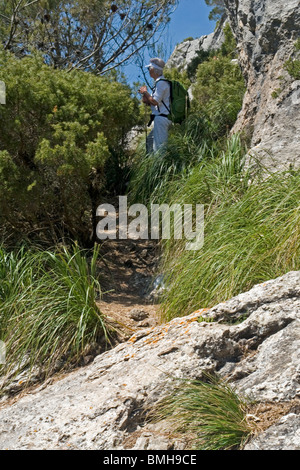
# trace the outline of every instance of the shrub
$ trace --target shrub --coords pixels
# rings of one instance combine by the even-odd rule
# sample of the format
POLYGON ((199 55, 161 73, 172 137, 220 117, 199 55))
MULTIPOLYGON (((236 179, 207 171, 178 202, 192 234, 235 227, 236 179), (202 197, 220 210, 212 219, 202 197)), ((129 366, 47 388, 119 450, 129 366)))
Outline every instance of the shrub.
POLYGON ((191 82, 186 71, 180 71, 176 68, 166 68, 164 71, 164 75, 166 79, 171 80, 176 80, 182 83, 183 86, 187 89, 191 86, 191 82))
POLYGON ((186 72, 189 79, 192 83, 194 81, 197 69, 199 65, 205 61, 209 60, 209 58, 215 55, 215 51, 205 51, 201 49, 196 51, 196 54, 188 64, 187 67, 186 72))
POLYGON ((295 44, 294 51, 293 55, 285 62, 284 67, 285 69, 290 75, 292 77, 296 80, 300 80, 300 62, 299 58, 300 44, 300 37, 296 42, 295 44))
POLYGON ((122 147, 126 134, 137 121, 139 115, 137 102, 132 99, 130 89, 125 85, 109 79, 82 72, 67 72, 47 67, 38 55, 19 59, 8 53, 0 51, 0 79, 6 83, 7 94, 6 105, 1 107, 0 170, 0 185, 5 189, 1 193, 0 200, 1 228, 6 227, 8 235, 13 234, 15 238, 34 237, 55 240, 62 234, 89 244, 92 230, 91 221, 98 203, 106 188, 106 168, 111 166, 115 160, 110 155, 119 153, 122 147))
POLYGON ((236 41, 229 24, 227 23, 223 29, 224 35, 224 39, 223 43, 220 48, 215 50, 211 49, 207 51, 201 49, 196 51, 196 55, 188 64, 186 72, 189 78, 193 83, 195 80, 195 78, 198 67, 204 62, 208 61, 215 57, 226 56, 232 59, 237 57, 236 46, 236 41))
POLYGON ((193 109, 205 116, 209 124, 212 137, 216 139, 226 135, 233 125, 242 106, 243 97, 245 92, 245 84, 240 69, 236 64, 232 62, 230 56, 217 55, 202 63, 197 69, 196 80, 192 87, 193 100, 192 105, 193 109))
POLYGON ((224 41, 222 45, 221 46, 220 51, 223 56, 230 56, 233 60, 233 58, 237 57, 237 55, 236 40, 233 34, 230 26, 228 22, 224 27, 223 29, 224 35, 224 41))

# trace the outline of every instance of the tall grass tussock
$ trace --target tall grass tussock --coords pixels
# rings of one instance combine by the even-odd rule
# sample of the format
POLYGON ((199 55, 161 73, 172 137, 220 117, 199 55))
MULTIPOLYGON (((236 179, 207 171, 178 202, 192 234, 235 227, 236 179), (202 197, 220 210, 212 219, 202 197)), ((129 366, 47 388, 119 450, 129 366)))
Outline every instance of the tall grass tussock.
POLYGON ((300 269, 299 255, 300 237, 300 170, 266 175, 262 178, 262 173, 257 167, 245 166, 245 159, 241 148, 237 152, 237 141, 230 140, 226 152, 205 166, 196 166, 190 176, 175 190, 170 198, 170 202, 203 203, 205 208, 204 247, 197 251, 186 251, 180 241, 171 240, 164 243, 162 268, 164 272, 168 288, 163 300, 163 315, 166 320, 178 316, 185 315, 200 307, 210 307, 249 289, 256 284, 280 276, 289 271, 300 269))
POLYGON ((7 361, 1 372, 8 377, 24 369, 31 370, 35 367, 41 367, 45 376, 70 363, 76 364, 82 356, 86 347, 98 342, 109 343, 110 329, 105 318, 96 304, 102 292, 96 274, 96 264, 100 249, 96 246, 88 259, 89 253, 74 244, 70 249, 63 247, 54 251, 44 251, 23 247, 16 251, 8 252, 4 248, 0 248, 0 337, 5 343, 7 351, 7 361))
POLYGON ((252 403, 250 398, 239 395, 232 386, 219 378, 208 376, 206 381, 192 380, 182 380, 180 384, 174 387, 174 391, 156 404, 149 414, 149 422, 162 421, 171 425, 173 432, 188 439, 190 448, 197 450, 240 450, 245 444, 251 435, 255 434, 255 427, 246 417, 252 403))

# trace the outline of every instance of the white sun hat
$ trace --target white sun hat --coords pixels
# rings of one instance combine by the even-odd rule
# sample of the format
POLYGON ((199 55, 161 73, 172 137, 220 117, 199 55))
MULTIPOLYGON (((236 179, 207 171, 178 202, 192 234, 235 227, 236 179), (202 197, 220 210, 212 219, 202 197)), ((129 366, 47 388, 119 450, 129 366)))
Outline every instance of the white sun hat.
POLYGON ((144 67, 151 68, 149 67, 154 68, 160 71, 164 71, 163 70, 165 66, 165 62, 162 59, 158 58, 151 58, 149 64, 144 67))

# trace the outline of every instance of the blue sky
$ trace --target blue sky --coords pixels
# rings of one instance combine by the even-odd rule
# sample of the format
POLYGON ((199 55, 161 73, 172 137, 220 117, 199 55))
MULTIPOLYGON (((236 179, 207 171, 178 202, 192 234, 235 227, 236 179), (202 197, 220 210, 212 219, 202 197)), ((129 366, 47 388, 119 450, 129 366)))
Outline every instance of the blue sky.
MULTIPOLYGON (((209 13, 212 8, 207 6, 204 0, 179 0, 179 4, 177 8, 171 16, 171 20, 162 37, 160 42, 163 43, 163 57, 166 61, 173 51, 177 43, 181 42, 185 39, 189 37, 197 38, 203 35, 209 34, 214 31, 215 22, 208 19, 209 13)), ((141 79, 139 69, 133 66, 128 66, 124 68, 124 72, 127 76, 129 83, 141 79)))
POLYGON ((188 37, 198 38, 203 35, 211 33, 214 30, 215 22, 208 19, 209 13, 212 8, 207 6, 204 0, 180 0, 177 8, 173 14, 172 14, 170 23, 168 27, 173 50, 177 43, 181 42, 188 37))

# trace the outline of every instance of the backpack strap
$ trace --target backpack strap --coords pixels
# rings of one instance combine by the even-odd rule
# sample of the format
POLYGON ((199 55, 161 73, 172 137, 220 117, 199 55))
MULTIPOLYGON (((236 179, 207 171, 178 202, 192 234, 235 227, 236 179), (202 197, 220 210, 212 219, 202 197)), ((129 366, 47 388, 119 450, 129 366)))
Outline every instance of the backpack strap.
MULTIPOLYGON (((158 79, 156 83, 154 88, 153 89, 153 93, 154 93, 156 89, 156 85, 158 82, 159 81, 164 81, 169 83, 170 89, 170 103, 172 100, 172 86, 171 81, 166 79, 161 78, 159 79, 158 79)), ((162 103, 168 111, 170 115, 171 113, 171 112, 170 108, 166 105, 164 101, 162 99, 162 103)), ((161 114, 162 116, 167 117, 166 115, 162 114, 161 114)), ((158 107, 158 111, 160 112, 159 105, 158 107)))
POLYGON ((168 111, 169 113, 170 115, 171 113, 171 112, 170 108, 166 105, 164 101, 162 99, 162 103, 168 111))

